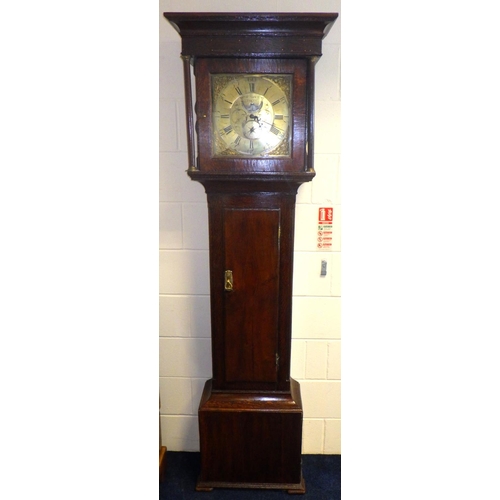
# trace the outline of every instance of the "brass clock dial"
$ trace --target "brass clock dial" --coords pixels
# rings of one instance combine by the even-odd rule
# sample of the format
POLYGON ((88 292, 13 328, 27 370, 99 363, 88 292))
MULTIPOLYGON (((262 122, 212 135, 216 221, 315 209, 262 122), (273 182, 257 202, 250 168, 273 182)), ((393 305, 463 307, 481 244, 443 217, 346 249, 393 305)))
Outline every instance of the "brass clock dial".
POLYGON ((233 155, 247 157, 290 156, 290 128, 289 123, 291 112, 290 105, 291 75, 280 75, 254 74, 236 75, 212 75, 213 154, 217 156, 233 155))

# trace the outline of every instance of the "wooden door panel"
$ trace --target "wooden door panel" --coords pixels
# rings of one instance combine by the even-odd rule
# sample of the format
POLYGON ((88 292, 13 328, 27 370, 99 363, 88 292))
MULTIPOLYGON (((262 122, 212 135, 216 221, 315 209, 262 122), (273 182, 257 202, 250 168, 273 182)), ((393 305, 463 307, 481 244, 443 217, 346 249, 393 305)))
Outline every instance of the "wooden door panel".
POLYGON ((233 291, 225 291, 225 382, 254 382, 273 383, 277 382, 277 370, 276 365, 278 329, 279 295, 279 238, 280 211, 276 209, 246 209, 226 208, 224 214, 224 245, 226 270, 231 270, 233 274, 233 291))

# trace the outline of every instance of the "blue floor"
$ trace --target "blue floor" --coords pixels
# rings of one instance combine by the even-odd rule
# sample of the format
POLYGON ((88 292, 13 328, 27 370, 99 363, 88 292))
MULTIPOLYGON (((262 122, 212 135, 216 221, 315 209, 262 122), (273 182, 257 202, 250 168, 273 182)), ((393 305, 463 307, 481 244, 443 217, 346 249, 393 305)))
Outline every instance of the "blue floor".
POLYGON ((277 490, 223 489, 215 489, 211 492, 195 492, 195 486, 200 467, 200 454, 184 452, 167 452, 167 464, 165 480, 159 487, 159 500, 210 500, 214 499, 227 500, 276 500, 281 499, 340 500, 341 466, 341 455, 303 455, 303 474, 306 485, 306 493, 302 495, 290 495, 285 491, 277 490))

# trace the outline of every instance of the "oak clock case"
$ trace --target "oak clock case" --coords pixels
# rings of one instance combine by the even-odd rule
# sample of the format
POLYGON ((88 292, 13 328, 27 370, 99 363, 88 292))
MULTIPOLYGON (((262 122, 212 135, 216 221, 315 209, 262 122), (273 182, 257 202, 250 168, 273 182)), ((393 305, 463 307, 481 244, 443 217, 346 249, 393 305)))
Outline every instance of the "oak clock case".
POLYGON ((301 453, 303 410, 299 384, 290 377, 294 221, 296 195, 299 185, 314 178, 314 66, 321 55, 321 44, 338 14, 202 14, 164 13, 166 18, 181 36, 185 83, 189 176, 203 185, 207 194, 209 228, 212 378, 206 382, 198 410, 201 468, 196 490, 206 492, 218 487, 284 489, 291 493, 305 493, 305 481, 302 474, 301 453), (196 94, 193 100, 190 65, 194 68, 196 94))

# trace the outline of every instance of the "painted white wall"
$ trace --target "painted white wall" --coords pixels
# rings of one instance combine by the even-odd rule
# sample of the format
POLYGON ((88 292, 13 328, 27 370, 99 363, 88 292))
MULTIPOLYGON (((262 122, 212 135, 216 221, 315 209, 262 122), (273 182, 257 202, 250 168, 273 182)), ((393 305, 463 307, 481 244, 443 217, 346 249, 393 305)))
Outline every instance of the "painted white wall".
MULTIPOLYGON (((216 11, 225 12, 340 12, 340 0, 255 0, 251 3, 234 8, 234 3, 224 0, 207 3, 203 0, 160 0, 160 300, 160 372, 161 420, 163 444, 171 451, 199 451, 197 411, 204 383, 211 375, 208 251, 208 229, 206 196, 201 184, 191 181, 187 175, 187 150, 180 37, 161 14, 167 11, 200 12, 216 11)), ((323 42, 323 55, 316 66, 315 169, 317 174, 313 181, 301 186, 297 197, 295 239, 291 376, 299 381, 304 405, 303 454, 340 454, 340 404, 340 172, 340 16, 323 42), (318 207, 332 206, 334 210, 334 243, 331 251, 323 252, 317 250, 316 237, 318 207), (320 277, 321 260, 327 260, 327 276, 320 277)))

